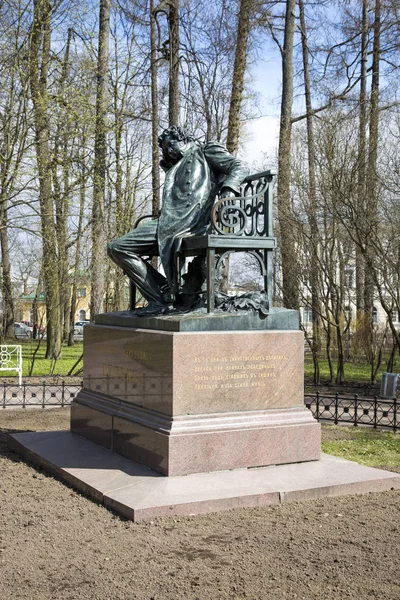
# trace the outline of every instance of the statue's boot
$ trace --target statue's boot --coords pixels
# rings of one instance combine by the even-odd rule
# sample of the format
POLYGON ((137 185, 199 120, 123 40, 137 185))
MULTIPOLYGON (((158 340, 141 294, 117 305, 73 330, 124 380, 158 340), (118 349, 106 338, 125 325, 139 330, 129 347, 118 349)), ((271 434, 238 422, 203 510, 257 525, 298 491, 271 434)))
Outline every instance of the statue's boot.
POLYGON ((204 305, 204 294, 203 285, 206 279, 206 262, 205 257, 197 256, 189 264, 187 273, 183 277, 184 283, 180 291, 175 305, 183 310, 192 310, 204 305))
POLYGON ((142 308, 138 308, 133 311, 136 316, 144 317, 149 316, 155 316, 164 315, 176 312, 176 310, 173 305, 167 304, 161 305, 155 302, 150 302, 147 306, 142 308))

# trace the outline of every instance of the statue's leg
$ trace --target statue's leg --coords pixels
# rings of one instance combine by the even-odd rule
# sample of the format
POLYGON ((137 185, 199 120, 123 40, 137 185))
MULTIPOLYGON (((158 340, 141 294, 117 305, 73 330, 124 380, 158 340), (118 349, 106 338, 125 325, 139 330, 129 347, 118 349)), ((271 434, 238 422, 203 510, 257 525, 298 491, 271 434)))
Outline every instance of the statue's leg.
POLYGON ((180 304, 185 309, 189 309, 201 305, 201 303, 203 292, 202 288, 207 276, 206 259, 204 256, 196 256, 189 265, 187 274, 183 276, 184 283, 180 291, 180 304))
POLYGON ((165 277, 152 267, 150 263, 143 260, 142 256, 158 256, 157 228, 157 221, 153 220, 139 226, 122 237, 111 242, 108 246, 108 255, 117 265, 121 267, 126 274, 135 284, 145 299, 150 303, 154 303, 162 305, 166 305, 161 288, 166 285, 167 282, 165 277))

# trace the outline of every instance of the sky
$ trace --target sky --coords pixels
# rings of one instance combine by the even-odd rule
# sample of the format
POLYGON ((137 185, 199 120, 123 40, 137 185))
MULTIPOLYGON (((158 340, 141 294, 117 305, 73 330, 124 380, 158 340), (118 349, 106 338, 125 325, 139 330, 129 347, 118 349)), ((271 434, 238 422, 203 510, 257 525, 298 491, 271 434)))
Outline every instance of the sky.
MULTIPOLYGON (((279 133, 280 103, 281 81, 281 62, 279 56, 275 56, 269 47, 266 51, 266 56, 264 60, 258 60, 251 70, 250 74, 252 78, 252 87, 257 92, 259 99, 259 111, 262 116, 247 122, 245 126, 245 133, 243 145, 238 155, 250 165, 265 163, 265 153, 267 153, 266 161, 273 160, 278 147, 279 133)), ((269 166, 264 164, 265 168, 269 166)))

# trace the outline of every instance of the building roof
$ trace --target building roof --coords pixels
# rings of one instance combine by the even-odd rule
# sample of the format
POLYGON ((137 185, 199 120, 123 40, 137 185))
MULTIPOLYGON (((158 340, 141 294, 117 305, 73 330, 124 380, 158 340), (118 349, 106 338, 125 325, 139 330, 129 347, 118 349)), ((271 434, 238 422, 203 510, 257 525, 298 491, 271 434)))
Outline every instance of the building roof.
MULTIPOLYGON (((25 295, 21 295, 20 298, 20 299, 30 301, 34 301, 36 298, 36 292, 32 292, 30 293, 25 295)), ((44 302, 45 300, 45 296, 44 292, 41 292, 39 295, 38 302, 44 302)))

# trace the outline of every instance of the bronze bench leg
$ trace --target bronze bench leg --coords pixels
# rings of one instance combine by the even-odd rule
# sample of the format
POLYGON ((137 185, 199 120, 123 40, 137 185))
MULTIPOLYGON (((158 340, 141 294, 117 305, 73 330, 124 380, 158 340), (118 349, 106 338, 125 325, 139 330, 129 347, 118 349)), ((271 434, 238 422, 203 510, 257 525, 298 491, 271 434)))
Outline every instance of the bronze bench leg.
POLYGON ((131 280, 129 280, 130 286, 130 295, 129 310, 131 311, 135 310, 136 306, 136 287, 135 283, 131 280))
POLYGON ((207 251, 207 312, 209 313, 214 312, 215 306, 215 248, 208 248, 207 251))

